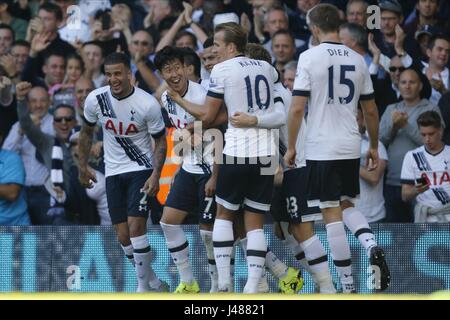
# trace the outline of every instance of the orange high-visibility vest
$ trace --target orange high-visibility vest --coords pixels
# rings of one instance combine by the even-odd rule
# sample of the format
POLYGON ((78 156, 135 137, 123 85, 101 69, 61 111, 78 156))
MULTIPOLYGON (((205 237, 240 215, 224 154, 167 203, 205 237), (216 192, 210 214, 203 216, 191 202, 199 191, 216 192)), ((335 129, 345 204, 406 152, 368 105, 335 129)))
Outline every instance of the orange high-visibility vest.
POLYGON ((160 204, 164 205, 166 201, 168 194, 170 190, 171 182, 174 175, 176 173, 181 162, 179 158, 174 154, 173 147, 174 149, 173 140, 173 133, 175 132, 175 128, 171 127, 172 128, 168 128, 166 137, 167 145, 167 150, 166 159, 162 169, 161 176, 159 181, 160 185, 160 189, 156 197, 160 204))

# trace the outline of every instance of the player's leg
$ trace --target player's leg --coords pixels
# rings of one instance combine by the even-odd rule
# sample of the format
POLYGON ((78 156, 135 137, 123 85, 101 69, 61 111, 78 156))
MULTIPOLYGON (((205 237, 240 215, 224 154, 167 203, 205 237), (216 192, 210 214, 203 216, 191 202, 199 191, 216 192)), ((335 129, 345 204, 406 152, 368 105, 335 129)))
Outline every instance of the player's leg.
POLYGON ((390 283, 390 272, 387 264, 385 260, 385 255, 383 250, 378 245, 372 230, 369 225, 364 215, 359 210, 355 208, 353 203, 349 200, 341 201, 341 207, 343 210, 343 221, 352 233, 359 241, 364 248, 370 260, 371 265, 375 274, 381 275, 376 280, 375 287, 378 290, 383 290, 387 289, 390 283))
MULTIPOLYGON (((322 215, 318 207, 309 208, 307 205, 306 192, 306 176, 307 172, 305 167, 286 171, 283 186, 283 192, 286 202, 286 207, 290 224, 291 237, 289 229, 285 232, 286 238, 290 239, 295 238, 290 241, 300 244, 311 273, 315 283, 318 287, 318 291, 322 293, 334 293, 335 291, 331 276, 328 267, 327 255, 320 241, 315 234, 313 228, 313 222, 322 219, 322 215)), ((297 245, 294 250, 299 251, 297 245)))
POLYGON ((199 228, 202 241, 206 251, 208 262, 208 272, 210 276, 211 284, 210 293, 218 292, 218 273, 214 255, 213 236, 213 229, 217 206, 214 197, 206 197, 205 192, 205 187, 211 176, 208 173, 203 175, 196 175, 196 195, 198 199, 199 228))
POLYGON ((193 210, 197 203, 197 199, 195 177, 181 168, 175 178, 169 194, 167 198, 160 224, 166 240, 167 246, 173 261, 177 267, 180 277, 180 283, 175 291, 177 293, 196 293, 200 292, 199 286, 194 276, 189 259, 189 245, 185 233, 182 228, 181 225, 186 218, 188 212, 193 210))
POLYGON ((117 238, 127 259, 134 267, 135 263, 133 253, 133 247, 130 240, 127 218, 127 207, 126 198, 121 196, 126 190, 119 175, 106 177, 106 190, 109 214, 116 233, 117 238))
POLYGON ((292 233, 296 240, 300 243, 309 266, 311 274, 318 287, 318 293, 330 294, 337 293, 333 283, 331 274, 328 265, 328 259, 327 254, 321 242, 314 232, 313 227, 313 222, 305 222, 301 223, 291 223, 291 229, 292 233))
MULTIPOLYGON (((127 201, 128 223, 130 238, 132 244, 138 283, 138 291, 143 292, 151 290, 166 290, 164 283, 160 281, 151 267, 152 256, 147 236, 147 221, 149 213, 149 196, 143 192, 140 191, 151 174, 151 170, 132 172, 123 174, 123 179, 127 188, 125 193, 127 201)), ((125 196, 122 193, 121 197, 125 196)))
POLYGON ((350 249, 342 219, 342 211, 340 205, 341 196, 348 196, 355 197, 359 192, 359 175, 355 183, 354 178, 354 172, 351 172, 351 177, 345 176, 346 172, 346 168, 345 163, 348 161, 352 162, 353 166, 357 163, 359 171, 359 159, 354 159, 350 160, 307 161, 307 171, 306 178, 307 182, 308 204, 309 207, 319 206, 322 211, 324 221, 326 226, 327 238, 335 266, 338 272, 344 293, 355 292, 353 280, 351 257, 350 249), (342 188, 344 179, 350 179, 353 186, 352 194, 342 195, 342 188))
POLYGON ((236 158, 228 159, 224 155, 224 162, 220 166, 217 180, 216 195, 217 210, 213 230, 213 239, 214 253, 218 274, 218 287, 219 292, 231 292, 231 269, 230 265, 234 244, 233 222, 237 211, 239 211, 243 198, 242 188, 245 187, 245 181, 246 177, 245 172, 246 168, 245 165, 239 165, 236 158))
POLYGON ((259 158, 256 164, 249 164, 246 174, 247 178, 244 203, 244 220, 247 238, 247 255, 248 277, 247 282, 244 288, 244 293, 258 293, 258 284, 262 275, 265 270, 265 260, 267 252, 267 245, 263 229, 264 219, 264 215, 270 211, 270 205, 273 191, 274 173, 270 174, 267 170, 274 163, 278 164, 277 160, 273 158, 268 158, 269 162, 265 165, 262 161, 266 159, 259 158))
MULTIPOLYGON (((300 270, 288 266, 282 261, 268 248, 267 251, 265 263, 267 268, 276 279, 278 279, 278 284, 279 288, 282 293, 292 294, 300 291, 303 285, 303 281, 300 270)), ((287 213, 287 209, 285 199, 283 192, 283 188, 281 185, 274 188, 271 205, 270 212, 274 221, 274 225, 275 235, 282 240, 284 239, 281 229, 278 228, 282 220, 289 224, 289 214, 287 213)))

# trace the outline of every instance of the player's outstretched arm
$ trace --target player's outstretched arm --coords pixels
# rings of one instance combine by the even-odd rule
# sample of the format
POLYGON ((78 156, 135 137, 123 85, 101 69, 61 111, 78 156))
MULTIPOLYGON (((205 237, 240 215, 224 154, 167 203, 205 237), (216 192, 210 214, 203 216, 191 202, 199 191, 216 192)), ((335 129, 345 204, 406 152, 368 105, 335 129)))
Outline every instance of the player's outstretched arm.
POLYGON ((168 87, 167 92, 168 96, 175 102, 193 116, 198 120, 201 120, 205 115, 207 110, 207 106, 206 104, 202 105, 187 101, 186 99, 182 98, 180 94, 173 90, 169 88, 168 87))
POLYGON ((309 97, 303 96, 299 96, 295 95, 292 99, 291 106, 289 110, 288 117, 288 148, 284 158, 287 166, 292 167, 295 165, 295 161, 296 151, 295 149, 298 135, 304 114, 304 110, 309 97))

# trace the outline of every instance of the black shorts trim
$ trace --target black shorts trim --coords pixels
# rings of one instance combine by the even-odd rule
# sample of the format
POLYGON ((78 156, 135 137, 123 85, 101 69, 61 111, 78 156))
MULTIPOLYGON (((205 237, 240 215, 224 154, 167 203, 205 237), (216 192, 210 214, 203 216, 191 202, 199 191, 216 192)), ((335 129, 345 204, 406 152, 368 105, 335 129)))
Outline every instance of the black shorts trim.
POLYGON ((400 182, 402 184, 415 185, 415 180, 403 179, 401 179, 400 182))

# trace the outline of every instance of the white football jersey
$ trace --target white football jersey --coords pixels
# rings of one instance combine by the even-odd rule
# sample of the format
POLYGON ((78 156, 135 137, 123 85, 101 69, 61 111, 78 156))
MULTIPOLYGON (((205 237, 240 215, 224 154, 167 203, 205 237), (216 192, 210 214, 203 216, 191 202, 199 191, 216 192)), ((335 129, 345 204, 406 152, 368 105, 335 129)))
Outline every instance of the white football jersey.
POLYGON ((293 96, 309 96, 308 107, 308 129, 306 135, 306 160, 327 160, 356 159, 360 157, 360 147, 361 139, 356 119, 357 115, 357 107, 360 100, 373 99, 373 88, 367 66, 362 56, 349 48, 341 44, 328 42, 323 42, 318 46, 311 48, 300 55, 293 90, 293 96))
MULTIPOLYGON (((428 152, 424 146, 423 146, 407 152, 404 158, 401 173, 401 184, 415 184, 416 180, 422 177, 427 179, 430 189, 418 195, 416 199, 418 203, 435 208, 439 208, 450 203, 450 147, 446 145, 440 153, 433 155, 428 152)), ((450 222, 450 213, 448 216, 450 222)))
MULTIPOLYGON (((213 146, 213 142, 204 142, 200 152, 194 152, 194 150, 184 155, 183 156, 183 160, 182 167, 185 171, 196 174, 210 174, 213 161, 212 150, 213 146)), ((173 126, 178 130, 185 128, 189 124, 195 121, 195 118, 176 103, 172 101, 165 90, 161 97, 161 100, 164 108, 167 110, 169 118, 173 126)), ((186 92, 182 97, 188 101, 196 104, 203 105, 205 101, 207 91, 202 85, 188 80, 188 87, 186 92)))
POLYGON ((105 86, 92 91, 85 100, 84 117, 89 123, 93 124, 99 121, 103 129, 104 138, 105 168, 106 177, 123 173, 151 169, 152 167, 152 143, 150 135, 157 137, 165 134, 165 127, 159 103, 154 97, 143 90, 135 87, 130 95, 119 100, 112 95, 109 86, 105 86))
MULTIPOLYGON (((215 65, 211 73, 208 95, 212 97, 224 99, 230 118, 235 112, 244 112, 255 116, 274 111, 274 83, 278 81, 278 73, 271 65, 264 61, 250 59, 244 56, 238 56, 215 65)), ((239 157, 250 157, 276 155, 276 148, 274 140, 274 132, 268 129, 258 128, 235 128, 228 122, 228 128, 225 134, 225 145, 223 153, 230 156, 239 157)))
MULTIPOLYGON (((301 125, 297 138, 296 146, 296 150, 295 167, 297 168, 306 167, 305 149, 304 147, 306 135, 306 122, 303 118, 301 125)), ((292 93, 285 87, 279 82, 274 85, 281 98, 282 99, 286 114, 288 114, 291 105, 292 97, 292 93)), ((279 145, 280 152, 283 157, 287 150, 288 142, 288 128, 287 123, 280 128, 280 135, 279 139, 280 147, 279 145)), ((290 168, 285 167, 284 170, 290 170, 290 168)), ((284 160, 283 162, 282 162, 284 167, 284 160)))

